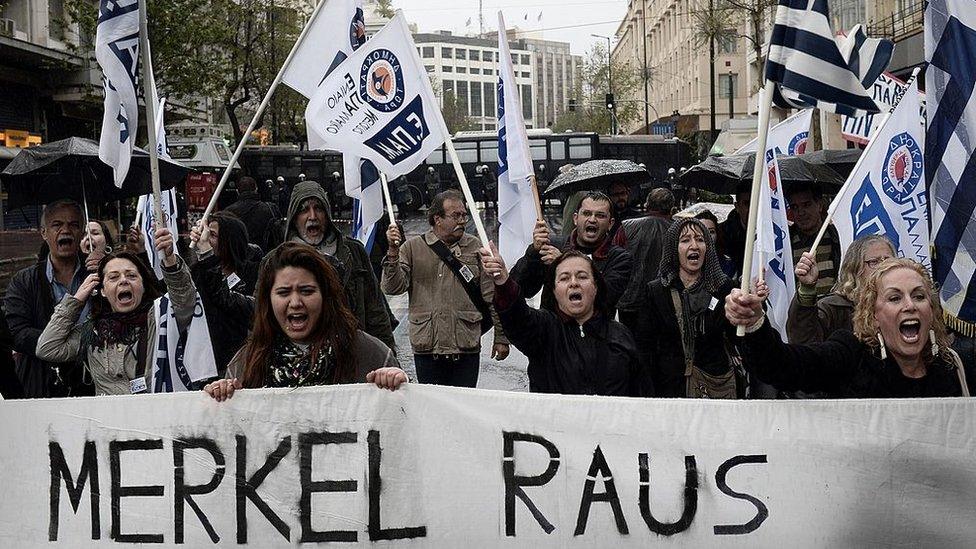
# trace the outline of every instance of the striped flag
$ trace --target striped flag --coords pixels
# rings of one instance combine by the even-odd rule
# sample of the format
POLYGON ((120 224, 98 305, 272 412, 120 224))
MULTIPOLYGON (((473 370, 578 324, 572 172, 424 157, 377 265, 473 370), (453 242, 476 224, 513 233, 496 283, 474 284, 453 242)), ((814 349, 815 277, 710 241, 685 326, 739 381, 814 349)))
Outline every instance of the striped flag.
POLYGON ((925 179, 930 191, 930 205, 934 248, 933 269, 943 306, 953 327, 972 336, 976 330, 976 223, 973 216, 976 205, 976 123, 976 93, 976 57, 976 10, 971 0, 930 0, 925 13, 925 55, 929 65, 925 75, 926 79, 928 127, 925 140, 925 179))
POLYGON ((861 25, 857 25, 845 36, 835 37, 830 25, 827 0, 779 0, 766 63, 766 79, 776 83, 773 99, 777 106, 788 108, 818 107, 822 110, 852 116, 859 116, 881 110, 871 96, 870 88, 887 66, 893 51, 893 43, 887 40, 867 38, 861 25))
POLYGON ((101 0, 99 9, 95 43, 95 55, 104 76, 104 112, 99 144, 99 158, 106 164, 112 167, 116 186, 121 188, 128 172, 138 128, 138 109, 137 90, 139 51, 139 10, 137 0, 101 0))

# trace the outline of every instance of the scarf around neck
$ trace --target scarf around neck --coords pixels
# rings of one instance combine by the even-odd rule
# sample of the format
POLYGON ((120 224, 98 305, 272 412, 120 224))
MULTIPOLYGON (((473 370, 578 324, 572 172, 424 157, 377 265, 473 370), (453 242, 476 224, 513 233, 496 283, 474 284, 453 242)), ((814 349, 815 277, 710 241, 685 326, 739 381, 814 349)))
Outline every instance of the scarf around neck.
POLYGON ((271 387, 296 387, 332 384, 334 360, 334 352, 331 346, 316 347, 310 346, 304 348, 291 342, 287 337, 279 336, 276 340, 273 348, 266 386, 271 387), (312 355, 316 355, 313 362, 312 355))

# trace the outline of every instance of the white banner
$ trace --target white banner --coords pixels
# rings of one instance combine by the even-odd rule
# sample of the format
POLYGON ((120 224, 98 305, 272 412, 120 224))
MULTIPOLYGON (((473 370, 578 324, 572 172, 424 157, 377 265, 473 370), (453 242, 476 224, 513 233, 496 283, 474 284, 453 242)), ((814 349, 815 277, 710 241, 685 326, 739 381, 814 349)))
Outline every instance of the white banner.
POLYGON ((843 191, 835 198, 831 208, 834 212, 833 221, 839 233, 842 253, 846 251, 854 239, 868 234, 882 234, 894 244, 899 256, 915 260, 931 270, 929 227, 926 186, 924 175, 924 118, 920 117, 920 101, 917 89, 917 82, 913 82, 885 125, 878 132, 864 153, 869 156, 864 159, 859 170, 851 173, 843 191))
MULTIPOLYGON (((878 104, 884 107, 882 113, 870 114, 860 117, 841 116, 841 133, 846 140, 862 144, 867 144, 870 137, 877 128, 878 123, 885 112, 894 106, 896 98, 905 87, 906 83, 889 73, 884 72, 879 77, 870 90, 873 98, 878 104)), ((924 94, 920 94, 920 111, 924 118, 924 94)))
POLYGON ((301 45, 296 51, 289 65, 282 76, 282 82, 306 97, 310 98, 329 73, 337 67, 365 42, 366 34, 362 0, 328 0, 318 13, 301 45))
POLYGON ((121 188, 128 172, 138 128, 137 74, 139 59, 139 10, 137 0, 101 0, 99 8, 95 42, 95 56, 104 76, 104 110, 99 143, 99 158, 113 169, 116 186, 121 188))
MULTIPOLYGON (((793 156, 808 152, 809 136, 812 120, 813 109, 803 109, 789 117, 770 129, 767 139, 767 148, 775 150, 779 156, 793 156)), ((735 154, 740 154, 757 151, 758 138, 752 140, 735 152, 735 154)))
POLYGON ((200 393, 188 393, 0 402, 2 485, 0 543, 3 547, 72 547, 156 543, 165 547, 237 546, 280 547, 326 542, 373 547, 683 547, 967 547, 976 539, 976 460, 976 400, 721 401, 542 395, 411 385, 394 392, 362 386, 243 391, 221 404, 200 393))
POLYGON ((444 142, 446 130, 425 69, 414 44, 402 13, 398 13, 386 26, 334 70, 317 89, 306 110, 306 122, 322 141, 320 145, 333 150, 371 160, 390 180, 410 172, 444 142))
POLYGON ((531 178, 534 172, 519 94, 507 38, 507 31, 502 13, 498 11, 499 75, 497 99, 498 121, 498 190, 499 252, 508 265, 514 265, 522 257, 532 238, 537 213, 531 178))

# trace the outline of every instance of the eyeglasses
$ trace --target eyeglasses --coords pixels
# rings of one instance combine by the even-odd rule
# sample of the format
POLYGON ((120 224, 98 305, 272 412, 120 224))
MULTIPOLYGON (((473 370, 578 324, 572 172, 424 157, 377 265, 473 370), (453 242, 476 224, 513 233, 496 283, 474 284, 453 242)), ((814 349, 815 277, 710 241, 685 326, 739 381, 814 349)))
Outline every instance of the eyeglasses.
POLYGON ((880 264, 886 260, 890 259, 890 257, 879 257, 877 258, 865 259, 864 263, 871 268, 877 268, 880 264))
POLYGON ((456 222, 460 222, 469 218, 469 214, 466 212, 455 212, 455 213, 448 215, 443 216, 446 218, 450 218, 456 222))

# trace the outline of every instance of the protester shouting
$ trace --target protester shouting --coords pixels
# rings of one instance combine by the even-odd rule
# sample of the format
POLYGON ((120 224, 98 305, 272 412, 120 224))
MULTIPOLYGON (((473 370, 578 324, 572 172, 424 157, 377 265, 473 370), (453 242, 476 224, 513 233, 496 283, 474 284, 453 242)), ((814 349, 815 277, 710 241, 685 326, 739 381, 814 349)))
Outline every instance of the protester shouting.
MULTIPOLYGON (((4 309, 15 352, 15 369, 27 398, 78 396, 94 395, 94 385, 81 377, 81 369, 68 364, 61 365, 45 361, 36 354, 37 343, 57 304, 67 295, 77 292, 87 276, 84 257, 80 252, 80 244, 83 234, 83 215, 80 205, 70 200, 60 200, 47 204, 42 213, 40 231, 44 244, 37 263, 14 274, 6 291, 4 309)), ((83 321, 88 317, 86 309, 78 317, 83 321)))
POLYGON ((883 235, 866 235, 855 240, 848 249, 841 265, 838 277, 832 292, 818 299, 816 286, 819 276, 819 269, 812 253, 804 251, 795 269, 795 274, 799 283, 790 307, 787 324, 787 334, 791 343, 813 343, 823 341, 836 330, 851 330, 854 305, 860 285, 868 279, 883 261, 898 256, 890 240, 883 235))
POLYGON ((634 334, 645 368, 651 375, 657 396, 701 398, 737 398, 744 396, 744 384, 734 367, 726 341, 731 328, 724 318, 723 303, 734 284, 721 270, 713 241, 706 227, 696 218, 677 219, 665 234, 659 277, 648 285, 645 301, 639 309, 637 330, 634 334))
POLYGON ((194 284, 209 318, 208 325, 218 375, 222 378, 231 359, 244 345, 252 324, 254 307, 253 297, 257 281, 258 263, 247 260, 243 255, 247 253, 247 241, 241 237, 247 232, 245 226, 234 216, 218 213, 211 216, 210 224, 204 225, 203 219, 191 230, 190 237, 198 255, 198 260, 190 269, 194 284))
MULTIPOLYGON (((153 284, 147 284, 156 277, 146 264, 133 253, 122 251, 106 255, 99 263, 97 271, 89 275, 74 295, 66 295, 56 308, 37 345, 37 357, 54 362, 69 362, 80 356, 95 385, 97 395, 141 393, 148 391, 148 383, 156 356, 154 344, 158 327, 152 309, 154 301, 160 295, 153 284), (90 319, 82 325, 76 325, 81 310, 90 300, 92 313, 90 319)), ((193 316, 196 303, 196 293, 185 262, 174 253, 175 239, 166 227, 155 230, 156 248, 161 256, 162 269, 180 332, 186 330, 193 316)))
MULTIPOLYGON (((572 250, 591 256, 597 269, 606 281, 608 313, 613 318, 619 300, 627 287, 631 274, 632 267, 631 256, 627 251, 611 242, 608 231, 614 222, 611 201, 604 193, 593 191, 585 195, 573 217, 576 227, 566 239, 551 235, 548 225, 542 220, 537 221, 533 234, 533 242, 511 270, 511 275, 526 296, 533 296, 541 290, 545 282, 552 274, 551 266, 562 253, 572 250)), ((543 294, 542 306, 550 310, 556 309, 551 295, 543 294)))
POLYGON ((240 388, 295 387, 368 382, 384 388, 393 389, 408 381, 390 348, 378 339, 358 328, 356 319, 341 297, 343 290, 337 271, 317 250, 305 244, 288 242, 274 249, 263 262, 257 285, 253 332, 247 343, 230 362, 226 378, 207 384, 204 390, 219 402, 231 397, 240 388))
POLYGON ((628 329, 610 317, 606 303, 606 284, 590 258, 578 251, 567 251, 553 263, 553 279, 547 280, 544 292, 552 294, 557 305, 557 311, 537 310, 527 305, 516 282, 509 274, 501 256, 492 243, 490 255, 486 249, 481 250, 482 263, 496 285, 494 303, 502 322, 514 345, 528 357, 531 392, 623 396, 652 396, 653 390, 649 377, 641 375, 636 346, 628 329))
POLYGON ((827 341, 805 345, 784 344, 765 318, 761 296, 746 294, 735 288, 726 299, 725 315, 732 324, 746 327, 747 334, 740 343, 744 366, 762 381, 785 391, 822 391, 834 397, 871 398, 969 396, 968 384, 958 356, 950 349, 940 305, 936 298, 932 281, 923 266, 909 259, 886 259, 868 278, 858 292, 853 315, 853 331, 841 330, 833 332, 827 341))
POLYGON ((435 196, 427 212, 430 230, 405 242, 399 228, 392 224, 387 231, 389 247, 383 266, 382 287, 385 293, 395 296, 409 291, 410 342, 413 350, 417 376, 420 383, 470 387, 476 387, 480 368, 481 335, 494 326, 492 356, 501 361, 509 355, 508 341, 495 312, 491 305, 494 289, 490 276, 483 269, 478 259, 479 240, 464 231, 469 217, 463 198, 457 191, 449 190, 435 196))
POLYGON ((362 243, 341 233, 333 222, 330 206, 325 190, 315 181, 304 181, 295 185, 291 195, 286 222, 285 241, 306 243, 321 253, 334 258, 338 264, 341 283, 348 301, 348 305, 363 331, 380 339, 391 349, 395 349, 391 323, 391 314, 371 266, 368 255, 362 243))

